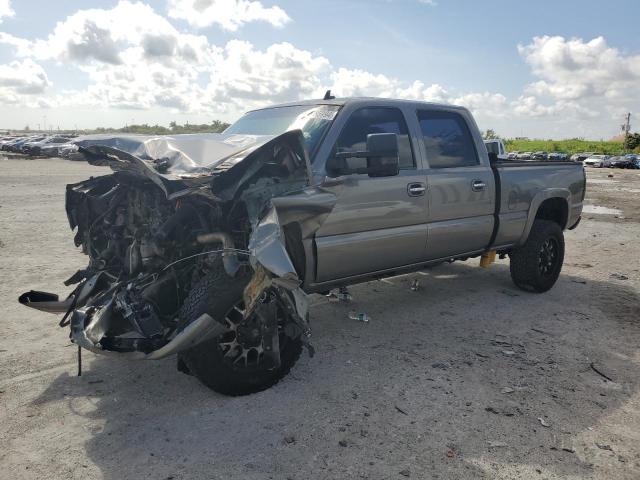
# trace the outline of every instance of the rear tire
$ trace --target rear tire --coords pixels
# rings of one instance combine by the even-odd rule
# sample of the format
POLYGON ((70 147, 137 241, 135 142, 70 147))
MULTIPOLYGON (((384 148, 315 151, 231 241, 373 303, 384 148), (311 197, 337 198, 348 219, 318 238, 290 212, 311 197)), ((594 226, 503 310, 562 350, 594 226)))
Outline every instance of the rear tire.
POLYGON ((512 279, 516 286, 524 290, 539 293, 545 292, 552 288, 559 276, 563 264, 565 247, 562 229, 557 223, 548 220, 536 219, 532 227, 529 236, 524 245, 510 252, 510 271, 512 279))
MULTIPOLYGON (((247 356, 246 361, 249 365, 243 365, 243 361, 233 364, 234 353, 228 344, 240 338, 238 331, 230 331, 218 337, 201 343, 179 355, 179 361, 206 386, 219 393, 232 396, 246 395, 264 390, 274 385, 288 373, 300 356, 302 349, 302 340, 298 338, 294 339, 280 334, 280 367, 270 368, 265 365, 260 365, 260 355, 255 345, 260 342, 252 338, 252 345, 245 350, 247 356)), ((206 312, 220 322, 235 315, 233 320, 239 322, 242 317, 237 308, 243 308, 243 291, 250 279, 247 275, 231 279, 222 271, 217 271, 204 277, 190 292, 182 307, 180 319, 186 325, 206 312)), ((284 321, 293 321, 285 316, 284 321)))

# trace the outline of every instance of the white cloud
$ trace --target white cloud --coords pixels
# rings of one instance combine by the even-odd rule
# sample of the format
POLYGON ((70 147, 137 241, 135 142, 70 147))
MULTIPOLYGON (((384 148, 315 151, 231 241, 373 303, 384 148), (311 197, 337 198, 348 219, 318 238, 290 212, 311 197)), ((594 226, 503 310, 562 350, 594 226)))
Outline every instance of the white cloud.
POLYGON ((265 7, 260 1, 248 0, 169 0, 168 13, 170 17, 187 21, 190 25, 200 28, 208 27, 215 24, 228 31, 235 31, 247 23, 259 21, 266 22, 276 27, 282 27, 291 20, 287 13, 279 6, 265 7))
POLYGON ((640 82, 640 55, 625 55, 615 48, 609 47, 604 37, 598 37, 589 41, 574 38, 568 40, 559 36, 544 36, 535 38, 528 46, 519 45, 518 50, 526 62, 531 66, 532 72, 539 79, 525 87, 525 93, 513 103, 514 111, 520 115, 537 116, 571 116, 575 118, 604 118, 613 123, 619 115, 619 111, 640 109, 640 98, 636 90, 640 82))
POLYGON ((19 61, 14 61, 9 64, 4 65, 0 65, 0 88, 10 89, 17 94, 24 94, 29 95, 43 93, 47 87, 51 84, 43 68, 31 60, 27 59, 21 62, 19 61))
POLYGON ((12 8, 10 0, 0 0, 0 23, 2 23, 3 16, 4 17, 12 17, 16 14, 15 13, 12 8))

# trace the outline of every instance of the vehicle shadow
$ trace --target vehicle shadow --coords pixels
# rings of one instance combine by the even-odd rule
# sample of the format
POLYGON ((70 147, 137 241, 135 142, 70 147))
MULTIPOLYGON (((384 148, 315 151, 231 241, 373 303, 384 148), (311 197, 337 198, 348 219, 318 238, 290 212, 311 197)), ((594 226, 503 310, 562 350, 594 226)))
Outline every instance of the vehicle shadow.
MULTIPOLYGON (((85 416, 94 430, 85 445, 86 454, 106 479, 287 478, 387 478, 410 474, 412 478, 527 478, 538 475, 586 477, 595 474, 587 437, 603 418, 614 416, 639 389, 636 354, 640 331, 636 318, 640 305, 639 293, 620 282, 586 280, 577 275, 563 275, 554 289, 543 295, 528 294, 512 287, 504 262, 485 271, 461 262, 436 268, 417 274, 354 286, 352 304, 330 303, 323 297, 312 296, 313 343, 318 353, 311 360, 305 354, 289 376, 270 390, 246 397, 224 397, 205 388, 193 378, 175 371, 175 358, 156 362, 130 362, 104 357, 91 358, 83 377, 59 376, 34 402, 68 401, 75 414, 85 416), (366 324, 347 319, 349 310, 365 311, 372 319, 366 324), (73 409, 74 400, 89 397, 95 407, 90 411, 73 409), (410 290, 412 279, 420 280, 420 290, 410 290)), ((611 472, 632 467, 613 457, 611 472)))

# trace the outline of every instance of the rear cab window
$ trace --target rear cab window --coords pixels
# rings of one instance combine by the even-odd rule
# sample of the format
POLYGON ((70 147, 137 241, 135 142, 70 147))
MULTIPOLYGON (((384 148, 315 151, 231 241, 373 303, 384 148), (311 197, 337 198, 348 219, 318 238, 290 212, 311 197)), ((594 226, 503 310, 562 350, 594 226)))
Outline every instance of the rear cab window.
MULTIPOLYGON (((388 107, 366 107, 353 112, 344 126, 332 151, 333 153, 362 151, 366 150, 366 143, 368 134, 385 133, 395 133, 398 139, 399 157, 399 169, 415 169, 415 162, 408 127, 402 112, 398 108, 388 107)), ((366 158, 352 158, 345 159, 350 168, 361 168, 366 167, 366 158)))
POLYGON ((430 168, 449 168, 475 166, 479 164, 479 160, 473 139, 467 124, 463 117, 458 113, 446 111, 436 111, 418 110, 417 114, 419 122, 428 163, 430 168))

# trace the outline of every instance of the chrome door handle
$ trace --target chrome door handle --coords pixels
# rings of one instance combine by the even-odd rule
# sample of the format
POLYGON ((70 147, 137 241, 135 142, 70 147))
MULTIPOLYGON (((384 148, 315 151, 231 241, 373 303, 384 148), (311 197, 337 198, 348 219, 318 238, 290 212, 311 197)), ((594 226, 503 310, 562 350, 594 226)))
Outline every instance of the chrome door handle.
POLYGON ((425 184, 417 182, 416 183, 412 183, 408 184, 407 188, 407 192, 409 196, 417 197, 418 196, 422 196, 425 194, 426 188, 425 184))
POLYGON ((485 182, 484 182, 480 180, 474 180, 472 183, 472 190, 477 192, 482 191, 484 190, 486 186, 485 182))

